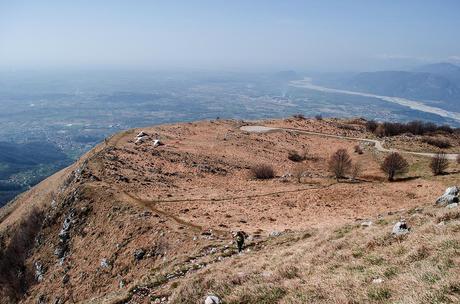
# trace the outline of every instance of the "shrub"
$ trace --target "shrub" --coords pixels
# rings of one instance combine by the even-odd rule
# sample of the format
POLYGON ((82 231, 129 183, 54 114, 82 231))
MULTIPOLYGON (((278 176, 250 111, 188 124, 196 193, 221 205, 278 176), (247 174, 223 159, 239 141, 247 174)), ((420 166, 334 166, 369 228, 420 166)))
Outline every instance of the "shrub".
POLYGON ((303 114, 299 113, 296 114, 295 115, 294 113, 293 118, 300 120, 305 120, 305 116, 303 114))
POLYGON ((288 155, 288 159, 295 162, 300 162, 304 161, 307 157, 307 152, 305 149, 304 151, 300 153, 296 151, 289 151, 288 155))
POLYGON ((400 123, 386 122, 379 124, 374 121, 368 121, 366 125, 367 129, 373 133, 378 136, 394 136, 406 133, 410 133, 414 135, 423 135, 435 132, 452 134, 456 131, 447 125, 443 125, 439 126, 433 123, 429 122, 417 121, 413 121, 406 123, 400 123))
POLYGON ((446 154, 443 152, 439 153, 437 153, 432 159, 430 163, 430 168, 433 174, 435 175, 439 175, 445 173, 445 171, 448 167, 448 160, 446 154))
POLYGON ((319 121, 323 120, 323 118, 321 114, 317 114, 316 116, 315 114, 315 119, 319 121))
POLYGON ((430 137, 426 136, 422 138, 422 142, 426 143, 428 144, 442 149, 449 148, 452 146, 449 140, 440 138, 430 137))
POLYGON ((393 181, 395 176, 398 174, 406 173, 408 170, 409 165, 408 164, 406 160, 398 153, 397 152, 393 152, 387 156, 381 166, 381 170, 385 173, 387 174, 388 178, 389 181, 393 181))
POLYGON ((352 162, 351 158, 346 149, 339 149, 333 154, 329 160, 328 165, 330 171, 334 174, 337 179, 345 177, 345 175, 349 172, 351 168, 352 162))
POLYGON ((370 120, 366 122, 366 129, 370 132, 374 133, 378 126, 378 123, 377 122, 373 120, 370 120))
POLYGON ((459 165, 460 163, 460 154, 457 154, 456 161, 459 165))
POLYGON ((359 145, 355 145, 354 148, 354 152, 359 154, 363 154, 363 150, 362 149, 359 145))
POLYGON ((271 165, 264 164, 261 164, 254 166, 251 170, 252 175, 257 179, 270 179, 275 177, 275 171, 271 165))

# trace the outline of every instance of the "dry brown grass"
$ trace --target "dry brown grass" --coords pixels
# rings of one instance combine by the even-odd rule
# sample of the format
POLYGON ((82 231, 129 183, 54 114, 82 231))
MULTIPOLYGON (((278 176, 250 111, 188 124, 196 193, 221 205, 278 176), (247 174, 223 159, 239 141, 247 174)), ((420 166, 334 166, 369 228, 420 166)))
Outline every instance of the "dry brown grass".
POLYGON ((268 241, 265 249, 255 252, 245 253, 213 266, 179 282, 173 291, 170 300, 174 303, 202 303, 203 296, 209 293, 217 294, 227 303, 415 303, 460 303, 459 267, 460 239, 459 235, 460 223, 457 213, 443 209, 434 209, 423 212, 412 212, 386 218, 377 222, 371 227, 363 228, 358 225, 348 225, 315 233, 312 237, 305 239, 300 238, 297 233, 290 233, 268 241), (410 234, 398 240, 390 235, 392 226, 399 216, 406 216, 412 229, 410 234), (437 225, 440 219, 446 222, 443 226, 437 225), (382 283, 375 283, 374 279, 382 279, 382 283))

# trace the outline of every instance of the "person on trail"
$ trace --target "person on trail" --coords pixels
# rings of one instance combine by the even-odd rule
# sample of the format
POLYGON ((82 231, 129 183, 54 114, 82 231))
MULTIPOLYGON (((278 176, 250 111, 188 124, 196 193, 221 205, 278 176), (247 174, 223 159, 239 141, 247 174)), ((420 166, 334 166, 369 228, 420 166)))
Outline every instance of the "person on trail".
POLYGON ((238 248, 238 252, 241 252, 243 249, 245 239, 247 236, 247 234, 243 231, 237 231, 235 235, 235 240, 238 248))

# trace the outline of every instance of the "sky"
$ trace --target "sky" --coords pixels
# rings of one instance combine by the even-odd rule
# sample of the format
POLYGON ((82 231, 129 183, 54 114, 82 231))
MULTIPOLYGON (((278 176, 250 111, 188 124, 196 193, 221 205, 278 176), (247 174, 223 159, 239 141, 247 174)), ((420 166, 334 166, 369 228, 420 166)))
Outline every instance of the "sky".
POLYGON ((145 69, 274 70, 354 71, 404 68, 418 64, 443 61, 460 63, 460 1, 388 0, 381 1, 371 0, 312 1, 284 0, 223 0, 151 1, 55 0, 25 1, 0 0, 0 69, 110 68, 145 69))

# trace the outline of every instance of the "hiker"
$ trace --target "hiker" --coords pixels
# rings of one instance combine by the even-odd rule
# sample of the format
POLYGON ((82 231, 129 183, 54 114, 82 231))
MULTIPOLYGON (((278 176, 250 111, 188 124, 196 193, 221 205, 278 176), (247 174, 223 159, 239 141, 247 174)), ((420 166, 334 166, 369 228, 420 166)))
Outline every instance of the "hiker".
POLYGON ((247 236, 247 234, 243 231, 237 231, 235 235, 235 240, 238 248, 238 252, 241 252, 243 249, 245 239, 247 236))

